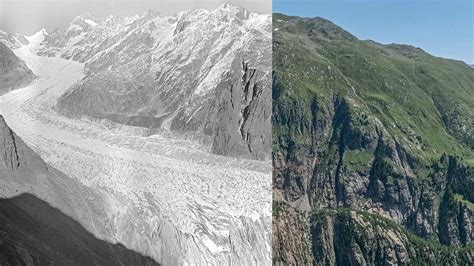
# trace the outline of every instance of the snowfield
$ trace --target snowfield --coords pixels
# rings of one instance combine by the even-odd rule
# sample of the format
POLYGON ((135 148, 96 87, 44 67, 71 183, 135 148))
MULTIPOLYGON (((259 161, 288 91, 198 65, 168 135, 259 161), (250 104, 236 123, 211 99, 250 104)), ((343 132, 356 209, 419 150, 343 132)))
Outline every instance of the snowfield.
POLYGON ((130 248, 151 256, 164 265, 187 264, 208 264, 271 265, 271 162, 239 159, 214 155, 193 141, 172 138, 167 134, 145 137, 140 128, 114 124, 106 121, 75 120, 59 115, 55 109, 56 101, 70 86, 84 77, 84 64, 55 57, 41 57, 33 54, 42 39, 43 31, 29 38, 30 44, 14 51, 39 78, 28 86, 8 93, 0 97, 0 112, 10 127, 36 152, 48 163, 91 189, 100 193, 107 199, 104 219, 95 218, 90 228, 95 228, 94 234, 109 241, 120 242, 130 248))

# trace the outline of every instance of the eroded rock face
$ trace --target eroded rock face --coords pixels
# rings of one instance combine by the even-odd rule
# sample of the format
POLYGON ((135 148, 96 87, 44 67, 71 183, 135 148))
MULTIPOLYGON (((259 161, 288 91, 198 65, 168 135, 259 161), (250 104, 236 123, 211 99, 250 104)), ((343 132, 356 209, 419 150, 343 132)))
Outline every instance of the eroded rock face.
MULTIPOLYGON (((375 126, 369 123, 365 126, 355 126, 354 118, 349 115, 350 111, 341 111, 349 106, 336 100, 334 106, 333 116, 321 124, 331 128, 311 129, 312 132, 332 132, 312 143, 324 143, 320 146, 298 147, 290 142, 287 152, 277 152, 273 154, 274 176, 274 189, 277 194, 277 199, 287 202, 304 214, 309 210, 347 208, 360 209, 386 217, 402 225, 420 237, 434 239, 442 244, 452 246, 461 246, 469 244, 472 240, 473 213, 468 201, 459 201, 459 197, 471 197, 465 188, 473 186, 474 177, 472 169, 462 164, 453 157, 443 156, 432 164, 423 166, 406 152, 396 139, 390 136, 387 131, 374 120, 375 126), (421 170, 429 172, 427 176, 420 176, 421 170), (329 145, 326 151, 323 144, 329 145)), ((334 264, 336 255, 331 255, 331 252, 347 252, 343 250, 327 250, 334 245, 326 242, 335 240, 325 235, 327 231, 337 231, 344 230, 344 223, 336 228, 326 221, 326 225, 318 224, 316 237, 312 232, 313 242, 313 254, 321 254, 322 263, 334 264)), ((355 264, 381 264, 382 258, 378 261, 364 261, 366 247, 360 247, 360 251, 355 252, 351 257, 338 265, 355 264)), ((388 254, 384 258, 395 264, 408 263, 413 260, 406 253, 400 254, 396 253, 388 254), (406 256, 406 261, 400 260, 401 256, 406 256)), ((308 129, 300 124, 293 130, 310 133, 308 129)), ((368 234, 367 238, 376 241, 382 236, 368 234)), ((280 223, 289 217, 277 218, 274 224, 280 223)), ((385 243, 378 249, 387 250, 383 245, 392 246, 393 243, 385 243)), ((310 128, 313 117, 306 121, 310 128)), ((406 249, 412 247, 408 244, 402 247, 406 249)), ((276 230, 275 234, 284 234, 276 230)), ((297 254, 300 249, 293 249, 297 254)), ((277 118, 283 120, 292 118, 277 118)), ((290 241, 285 245, 291 245, 290 241)))
POLYGON ((306 212, 301 212, 284 204, 276 201, 273 205, 272 243, 273 263, 276 265, 305 265, 313 263, 312 246, 312 242, 309 223, 310 216, 306 212))
POLYGON ((442 249, 441 245, 429 245, 423 239, 412 236, 390 220, 382 219, 376 215, 346 209, 337 211, 324 211, 314 213, 311 222, 311 230, 313 238, 313 253, 315 257, 315 261, 323 265, 378 265, 382 264, 393 265, 404 265, 418 263, 448 264, 452 265, 467 264, 472 264, 474 259, 474 252, 470 250, 449 250, 442 249))
POLYGON ((230 5, 223 5, 214 10, 193 10, 168 17, 152 12, 129 18, 94 18, 87 14, 77 18, 66 28, 57 30, 46 37, 37 54, 57 56, 86 63, 86 76, 58 100, 58 111, 72 118, 87 117, 97 119, 106 119, 119 123, 147 128, 150 135, 165 130, 170 130, 178 134, 200 140, 217 154, 258 159, 269 159, 270 149, 270 119, 271 26, 270 15, 252 13, 244 9, 230 5))
MULTIPOLYGON (((273 183, 275 200, 293 210, 273 219, 274 226, 300 215, 310 216, 309 221, 299 220, 307 230, 294 230, 296 239, 301 239, 310 231, 313 261, 317 264, 339 265, 412 264, 422 258, 434 263, 444 263, 440 250, 462 251, 461 260, 445 261, 451 263, 469 264, 472 259, 472 203, 474 198, 469 190, 474 183, 473 171, 469 161, 453 155, 463 153, 470 159, 473 153, 469 142, 472 106, 472 100, 464 101, 462 94, 473 95, 473 90, 457 86, 457 94, 450 94, 463 103, 458 105, 448 101, 440 76, 432 75, 429 81, 424 78, 437 71, 451 71, 474 87, 474 77, 471 69, 454 61, 436 59, 419 49, 401 45, 384 46, 373 42, 363 42, 326 20, 290 17, 274 13, 273 125, 273 183), (415 236, 423 238, 433 248, 418 257, 411 251, 419 246, 415 236), (404 64, 400 57, 413 63, 439 61, 429 67, 418 66, 413 72, 396 64, 404 64), (375 214, 370 223, 387 220, 394 225, 380 231, 374 224, 369 224, 364 216, 369 213, 375 214), (404 79, 398 76, 399 71, 407 71, 404 79), (358 210, 354 214, 342 210, 358 210), (437 128, 436 132, 428 133, 433 128, 437 128)), ((280 250, 285 250, 289 262, 301 251, 290 241, 278 243, 280 250)), ((274 239, 282 239, 286 233, 274 230, 274 239)))
POLYGON ((9 47, 2 42, 0 42, 0 95, 11 90, 22 87, 26 85, 35 79, 35 75, 26 65, 22 60, 17 57, 9 47))
POLYGON ((270 159, 271 152, 270 147, 271 131, 269 127, 271 114, 271 92, 267 89, 270 85, 267 74, 261 70, 249 67, 248 63, 236 59, 233 62, 231 70, 227 76, 216 86, 215 95, 202 103, 202 99, 191 100, 190 106, 201 106, 190 116, 184 109, 178 113, 171 123, 171 130, 186 132, 193 132, 202 133, 211 143, 211 150, 216 154, 228 156, 245 156, 257 159, 270 159))

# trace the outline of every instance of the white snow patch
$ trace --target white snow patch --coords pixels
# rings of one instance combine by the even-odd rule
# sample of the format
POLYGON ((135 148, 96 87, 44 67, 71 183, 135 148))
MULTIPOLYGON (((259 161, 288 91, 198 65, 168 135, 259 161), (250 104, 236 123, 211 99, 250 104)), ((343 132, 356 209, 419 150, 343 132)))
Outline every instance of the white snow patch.
POLYGON ((97 23, 89 19, 85 19, 84 22, 85 22, 92 26, 93 27, 97 26, 97 23))
POLYGON ((30 45, 37 45, 42 42, 47 34, 48 34, 46 30, 43 28, 34 34, 30 36, 26 36, 25 38, 30 42, 30 45))
POLYGON ((210 252, 214 254, 215 253, 221 252, 225 250, 226 249, 217 245, 210 239, 206 236, 203 240, 203 243, 207 248, 210 252))

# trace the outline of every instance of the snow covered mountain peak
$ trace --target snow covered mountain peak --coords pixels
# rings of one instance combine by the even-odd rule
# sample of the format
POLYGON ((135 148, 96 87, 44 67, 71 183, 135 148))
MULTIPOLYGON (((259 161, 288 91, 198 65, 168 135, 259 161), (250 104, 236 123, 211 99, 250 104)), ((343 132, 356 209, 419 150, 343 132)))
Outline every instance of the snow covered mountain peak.
POLYGON ((29 36, 26 37, 29 38, 38 38, 43 37, 47 35, 48 35, 48 33, 46 29, 44 28, 41 29, 35 33, 29 36))
POLYGON ((30 36, 27 36, 26 38, 30 43, 37 44, 41 43, 45 38, 48 34, 46 30, 46 29, 43 28, 34 34, 30 36))
POLYGON ((98 19, 90 13, 88 12, 86 13, 81 15, 77 17, 70 23, 70 27, 75 27, 78 29, 86 29, 86 30, 94 27, 98 25, 99 19, 98 19))
POLYGON ((218 10, 235 10, 233 11, 239 10, 246 9, 240 6, 234 5, 230 3, 226 2, 227 3, 223 3, 216 8, 218 10))
MULTIPOLYGON (((208 129, 217 123, 212 114, 217 107, 214 97, 225 97, 220 91, 238 86, 257 69, 259 74, 253 77, 257 86, 270 90, 271 74, 271 14, 251 13, 243 8, 227 4, 212 10, 198 9, 182 12, 172 16, 162 16, 156 11, 149 11, 145 15, 129 17, 108 17, 96 20, 97 26, 78 29, 72 27, 59 29, 50 34, 42 43, 38 51, 39 55, 56 56, 85 63, 86 78, 72 90, 77 90, 61 99, 61 105, 69 116, 106 117, 114 122, 148 128, 151 134, 163 130, 180 131, 184 132, 193 131, 210 146, 217 146, 225 143, 213 143, 214 129, 208 129), (111 99, 110 103, 94 103, 95 99, 111 99), (91 102, 82 104, 75 98, 84 93, 82 100, 91 102), (95 107, 86 110, 81 107, 86 105, 95 107)), ((245 144, 238 154, 255 153, 256 149, 248 148, 245 144)), ((251 141, 249 137, 244 135, 235 138, 236 142, 251 141)), ((232 131, 244 134, 244 124, 232 131)), ((240 99, 247 101, 253 99, 250 95, 240 99)), ((233 103, 235 108, 241 108, 235 102, 241 100, 236 98, 233 103)), ((247 118, 232 118, 241 123, 247 118)), ((262 153, 254 157, 264 158, 267 153, 262 153)), ((242 103, 243 109, 249 103, 242 103)), ((251 93, 247 88, 244 94, 251 93)))
POLYGON ((222 4, 215 9, 219 11, 219 12, 223 12, 230 13, 236 16, 241 19, 246 19, 249 17, 250 13, 248 10, 242 7, 230 4, 231 3, 224 3, 222 4))

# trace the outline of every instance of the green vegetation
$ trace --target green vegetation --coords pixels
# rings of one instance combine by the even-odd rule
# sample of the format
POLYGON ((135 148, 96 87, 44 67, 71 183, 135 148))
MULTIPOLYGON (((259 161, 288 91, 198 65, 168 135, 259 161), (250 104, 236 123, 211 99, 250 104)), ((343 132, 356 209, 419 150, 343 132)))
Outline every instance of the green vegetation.
MULTIPOLYGON (((352 108, 358 107, 366 113, 368 117, 376 118, 409 152, 425 162, 437 160, 443 152, 464 157, 467 162, 472 162, 474 157, 474 70, 462 62, 434 57, 417 48, 405 45, 384 45, 369 41, 361 41, 330 22, 321 18, 309 19, 298 18, 274 14, 274 41, 273 66, 278 85, 276 105, 296 101, 304 103, 307 108, 300 108, 305 119, 310 120, 313 99, 323 108, 337 95, 349 97, 352 101, 352 108)), ((274 129, 274 135, 281 135, 279 131, 284 129, 277 124, 274 129)), ((299 140, 307 141, 306 137, 299 140)))
POLYGON ((459 202, 463 204, 471 210, 473 210, 474 212, 474 203, 471 202, 465 199, 464 200, 464 196, 459 194, 454 194, 454 199, 459 202))
POLYGON ((456 259, 461 262, 466 254, 471 254, 474 250, 473 245, 469 245, 462 247, 452 247, 443 245, 436 241, 419 237, 405 229, 405 228, 393 221, 379 215, 358 210, 343 208, 337 209, 324 209, 313 212, 311 219, 316 223, 322 221, 329 216, 340 223, 344 224, 344 239, 347 241, 353 241, 360 244, 361 240, 369 238, 369 234, 374 234, 379 236, 378 241, 385 242, 384 236, 388 238, 387 232, 392 232, 392 235, 396 235, 409 252, 411 249, 415 253, 410 253, 411 265, 425 265, 435 263, 440 263, 443 265, 452 265, 457 263, 452 259, 456 259))
POLYGON ((272 215, 276 217, 279 217, 282 212, 284 212, 284 211, 286 207, 284 202, 280 201, 273 201, 272 204, 272 215))
POLYGON ((344 158, 347 163, 348 163, 352 170, 359 172, 365 172, 363 171, 367 169, 367 164, 372 161, 373 157, 373 155, 369 152, 365 150, 349 150, 344 153, 344 158))
MULTIPOLYGON (((337 250, 339 255, 358 253, 356 257, 348 257, 339 261, 336 257, 336 264, 344 265, 352 263, 358 258, 369 260, 368 264, 381 265, 393 259, 393 254, 387 254, 393 239, 407 247, 400 252, 408 252, 411 265, 465 265, 470 263, 474 253, 470 238, 465 236, 463 221, 458 220, 460 202, 474 211, 474 179, 472 167, 474 163, 474 70, 462 62, 432 56, 418 48, 398 44, 384 45, 371 41, 362 41, 327 20, 320 18, 299 18, 274 13, 273 20, 273 119, 272 124, 273 150, 284 163, 280 173, 284 180, 275 188, 291 199, 307 195, 313 210, 310 222, 314 257, 317 263, 332 265, 335 261, 327 257, 328 249, 337 250), (374 210, 383 209, 385 213, 397 218, 406 228, 392 220, 360 210, 340 209, 341 206, 374 210), (293 188, 293 177, 301 178, 304 174, 310 189, 293 188), (334 238, 326 238, 329 224, 334 238)), ((288 212, 282 211, 283 205, 273 204, 274 218, 285 218, 288 212)), ((284 249, 293 250, 295 246, 289 245, 284 249)))
POLYGON ((373 157, 373 156, 370 152, 363 150, 353 150, 355 151, 350 151, 345 153, 344 155, 346 160, 347 161, 351 164, 366 164, 370 162, 373 157))

